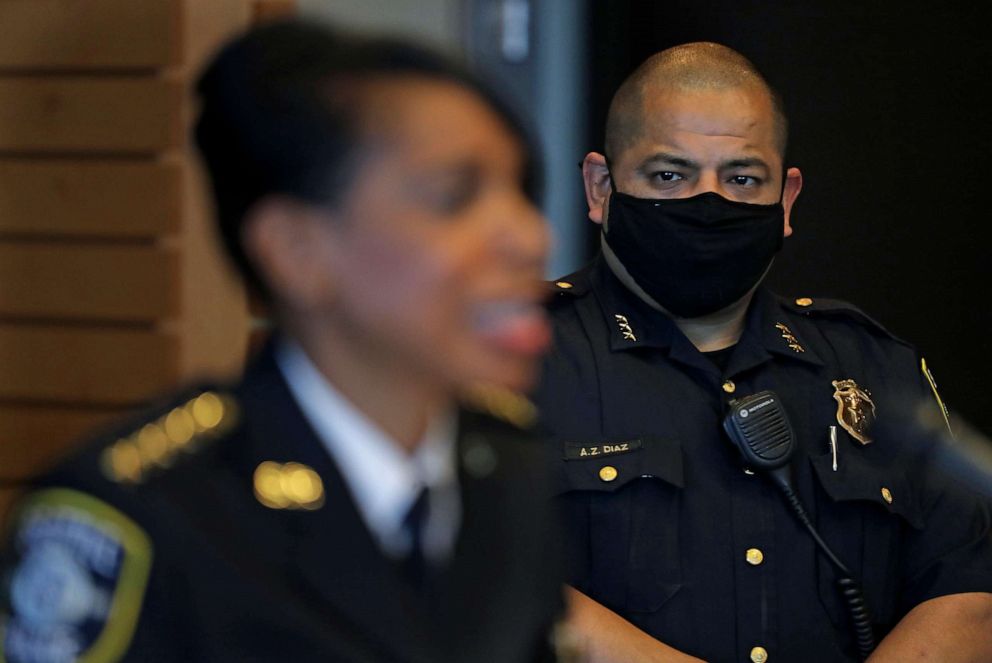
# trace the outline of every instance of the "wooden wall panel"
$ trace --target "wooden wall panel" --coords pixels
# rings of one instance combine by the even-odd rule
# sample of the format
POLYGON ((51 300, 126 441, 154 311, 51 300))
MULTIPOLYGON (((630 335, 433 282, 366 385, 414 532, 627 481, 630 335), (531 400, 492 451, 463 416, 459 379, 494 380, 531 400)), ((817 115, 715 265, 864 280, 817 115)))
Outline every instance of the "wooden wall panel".
POLYGON ((50 153, 87 151, 102 152, 147 153, 179 145, 181 141, 181 110, 182 88, 178 82, 149 77, 9 77, 0 79, 0 151, 50 153))
POLYGON ((0 233, 35 235, 55 234, 77 236, 150 237, 177 230, 181 206, 181 166, 173 161, 130 161, 124 162, 58 159, 0 159, 0 233))
POLYGON ((177 261, 173 251, 158 246, 124 245, 0 243, 0 316, 27 318, 60 318, 135 321, 152 321, 165 318, 175 313, 178 296, 174 284, 178 282, 177 261))
POLYGON ((0 324, 0 399, 31 400, 130 405, 145 401, 174 386, 178 380, 177 339, 172 335, 149 330, 0 324))
POLYGON ((4 450, 3 477, 25 477, 33 475, 47 466, 68 448, 114 421, 132 411, 124 409, 103 409, 26 405, 12 406, 0 404, 0 445, 4 450))
POLYGON ((0 69, 107 69, 160 67, 176 62, 179 56, 178 15, 179 8, 176 0, 1 0, 0 5, 0 26, 4 26, 3 37, 0 41, 0 69))
MULTIPOLYGON (((96 427, 193 378, 222 378, 240 370, 246 354, 248 319, 243 290, 220 255, 212 207, 188 132, 197 106, 192 87, 205 61, 226 39, 255 21, 284 15, 290 4, 281 0, 0 0, 0 243, 0 477, 30 474, 43 468, 96 427)), ((0 486, 0 518, 16 492, 0 486)))

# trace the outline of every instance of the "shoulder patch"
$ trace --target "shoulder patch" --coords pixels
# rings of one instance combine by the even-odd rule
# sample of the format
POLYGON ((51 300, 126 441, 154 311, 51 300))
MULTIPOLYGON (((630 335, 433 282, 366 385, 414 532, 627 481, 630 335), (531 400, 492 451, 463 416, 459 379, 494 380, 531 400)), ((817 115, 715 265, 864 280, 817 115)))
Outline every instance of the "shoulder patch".
POLYGON ((239 414, 237 404, 233 397, 225 393, 205 391, 173 407, 157 418, 126 434, 104 448, 100 460, 101 469, 106 478, 116 483, 140 483, 156 471, 171 467, 182 454, 195 453, 205 442, 218 437, 231 429, 238 422, 239 414))
POLYGON ((0 660, 9 662, 55 663, 64 661, 107 662, 120 660, 129 645, 136 626, 151 567, 152 550, 149 538, 133 521, 109 505, 89 495, 69 489, 54 488, 29 495, 19 508, 12 546, 19 559, 9 580, 9 605, 3 608, 5 618, 0 621, 0 660))
POLYGON ((779 297, 782 306, 791 312, 813 318, 821 317, 826 318, 848 319, 869 328, 878 333, 900 343, 907 344, 903 340, 891 333, 880 323, 869 316, 856 306, 843 300, 820 298, 801 297, 793 299, 779 297))
POLYGON ((936 400, 948 431, 953 439, 954 435, 949 418, 949 412, 937 389, 936 382, 929 368, 925 359, 921 357, 920 362, 922 372, 936 400))
POLYGON ((475 385, 463 391, 462 396, 462 403, 472 409, 501 420, 519 428, 530 428, 536 423, 538 415, 536 406, 526 397, 509 389, 493 385, 475 385))

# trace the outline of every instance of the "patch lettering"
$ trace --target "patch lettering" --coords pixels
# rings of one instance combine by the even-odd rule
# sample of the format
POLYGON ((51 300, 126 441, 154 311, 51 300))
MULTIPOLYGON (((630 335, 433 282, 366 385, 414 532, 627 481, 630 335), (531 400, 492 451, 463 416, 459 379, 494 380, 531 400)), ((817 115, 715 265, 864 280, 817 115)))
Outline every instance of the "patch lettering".
POLYGON ((50 489, 29 496, 21 510, 13 544, 21 557, 10 579, 9 599, 0 640, 0 659, 6 663, 66 663, 79 660, 96 663, 119 659, 126 650, 134 631, 150 569, 151 549, 147 535, 129 519, 108 505, 88 495, 67 489, 50 489))

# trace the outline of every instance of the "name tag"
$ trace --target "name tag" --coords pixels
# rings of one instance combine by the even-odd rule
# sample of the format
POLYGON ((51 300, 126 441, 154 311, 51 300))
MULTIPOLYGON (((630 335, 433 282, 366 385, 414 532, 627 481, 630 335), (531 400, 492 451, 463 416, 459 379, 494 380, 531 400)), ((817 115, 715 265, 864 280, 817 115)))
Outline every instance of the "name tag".
POLYGON ((616 455, 635 451, 641 448, 642 444, 642 440, 637 439, 628 441, 604 443, 594 445, 590 444, 584 444, 566 443, 565 448, 565 460, 571 460, 616 455))

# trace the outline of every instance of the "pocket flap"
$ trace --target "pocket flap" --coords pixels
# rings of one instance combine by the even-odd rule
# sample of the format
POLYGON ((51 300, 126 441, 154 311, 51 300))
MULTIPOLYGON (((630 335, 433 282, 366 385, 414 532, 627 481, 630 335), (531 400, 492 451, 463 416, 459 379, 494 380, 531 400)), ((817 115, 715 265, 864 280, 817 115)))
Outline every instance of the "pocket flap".
POLYGON ((847 501, 863 501, 876 503, 889 512, 898 515, 915 528, 923 529, 925 524, 921 513, 904 472, 896 467, 879 465, 859 455, 849 454, 838 465, 837 471, 833 471, 831 454, 824 455, 810 459, 820 483, 830 498, 836 502, 847 501))
POLYGON ((588 441, 565 440, 561 442, 562 452, 560 492, 584 490, 613 492, 639 478, 657 478, 679 488, 683 487, 683 466, 681 446, 677 441, 648 436, 633 438, 588 441))

